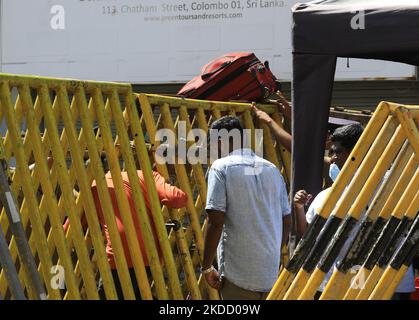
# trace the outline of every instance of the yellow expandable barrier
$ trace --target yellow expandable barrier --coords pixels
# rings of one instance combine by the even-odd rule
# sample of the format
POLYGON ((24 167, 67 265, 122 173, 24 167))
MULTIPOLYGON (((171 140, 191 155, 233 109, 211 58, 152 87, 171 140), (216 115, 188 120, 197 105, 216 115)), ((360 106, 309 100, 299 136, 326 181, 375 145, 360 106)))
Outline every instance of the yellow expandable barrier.
MULTIPOLYGON (((169 236, 173 250, 177 244, 179 253, 176 266, 178 269, 183 268, 186 280, 184 290, 192 297, 201 297, 205 299, 219 299, 218 293, 207 285, 202 276, 198 280, 198 289, 196 285, 195 272, 199 268, 203 255, 203 235, 205 212, 206 193, 207 189, 205 175, 209 166, 202 162, 190 163, 187 158, 182 160, 179 149, 183 146, 189 150, 196 143, 191 139, 185 139, 195 129, 199 129, 206 134, 211 123, 225 114, 240 116, 245 129, 250 129, 252 133, 251 145, 254 150, 257 146, 254 137, 255 129, 263 129, 263 146, 264 156, 276 165, 285 175, 290 173, 288 165, 291 156, 274 142, 269 130, 266 126, 253 119, 250 109, 250 104, 240 103, 218 102, 188 99, 148 94, 135 94, 140 106, 142 124, 151 141, 153 153, 157 161, 156 151, 162 146, 160 139, 156 139, 159 129, 168 129, 175 132, 175 139, 176 151, 172 156, 178 158, 170 164, 156 162, 157 169, 167 180, 171 177, 170 173, 174 174, 180 187, 188 194, 188 202, 186 210, 168 210, 167 216, 184 226, 184 230, 180 229, 169 236)), ((274 105, 260 105, 259 108, 271 115, 273 119, 282 126, 282 116, 274 105)), ((289 175, 284 178, 289 181, 289 175)))
MULTIPOLYGON (((22 223, 28 231, 29 244, 33 255, 39 258, 39 270, 50 299, 98 299, 97 280, 101 278, 107 299, 117 299, 114 281, 106 254, 102 232, 91 189, 92 181, 96 181, 104 217, 110 236, 118 274, 125 299, 135 299, 131 278, 117 227, 113 208, 100 155, 104 151, 109 162, 118 201, 135 272, 143 299, 153 299, 151 283, 155 286, 156 296, 160 299, 169 298, 159 260, 138 179, 133 179, 136 171, 123 112, 127 112, 133 119, 137 115, 130 84, 124 84, 19 76, 0 74, 0 119, 6 123, 7 132, 2 142, 9 162, 16 161, 11 188, 17 196, 22 223), (120 180, 121 174, 117 153, 121 153, 125 166, 132 181, 134 192, 133 197, 142 225, 142 231, 153 278, 148 280, 138 242, 129 211, 124 211, 129 205, 120 180), (115 139, 110 131, 111 126, 116 129, 120 144, 115 146, 115 139), (92 128, 96 122, 99 127, 97 136, 92 128), (69 226, 67 231, 62 227, 67 219, 69 226), (84 160, 87 153, 90 163, 86 166, 84 160)), ((143 163, 143 170, 150 199, 157 199, 157 195, 151 184, 151 168, 148 162, 148 169, 143 163)), ((3 271, 0 275, 0 295, 7 298, 8 286, 3 271)), ((20 259, 13 237, 9 244, 11 256, 15 260, 20 259)), ((6 235, 9 226, 3 212, 0 223, 6 235)), ((146 151, 143 135, 137 133, 139 137, 136 142, 139 150, 141 142, 146 151)), ((22 284, 27 287, 28 281, 20 269, 19 276, 22 284)), ((156 224, 157 232, 166 232, 165 226, 156 224)))
POLYGON ((327 274, 334 264, 346 240, 367 207, 366 217, 350 247, 329 281, 320 299, 354 299, 359 294, 359 298, 390 298, 401 278, 400 273, 404 271, 411 261, 412 246, 417 245, 417 233, 411 232, 404 250, 396 262, 389 260, 398 249, 396 245, 402 238, 417 216, 419 205, 415 197, 419 184, 417 176, 418 171, 419 137, 418 130, 419 106, 404 106, 385 102, 381 102, 348 159, 314 220, 303 237, 290 261, 280 275, 267 299, 312 299, 327 274), (330 215, 330 220, 325 227, 325 222, 330 215), (392 279, 397 282, 389 287, 392 279), (362 266, 357 270, 353 269, 357 266, 362 266), (323 228, 322 236, 318 237, 323 228), (389 263, 394 269, 389 269, 389 263))
MULTIPOLYGON (((137 282, 142 299, 219 299, 218 293, 207 285, 199 270, 203 253, 203 230, 206 194, 206 172, 208 165, 197 163, 156 164, 156 169, 188 194, 187 208, 170 209, 160 204, 151 167, 156 157, 150 156, 145 136, 149 136, 152 142, 151 149, 154 156, 159 144, 155 137, 159 129, 190 132, 198 128, 207 133, 210 123, 224 114, 241 116, 245 127, 253 130, 262 128, 264 156, 278 166, 289 184, 290 178, 290 155, 280 146, 275 143, 267 127, 252 118, 250 104, 213 102, 133 93, 130 84, 113 83, 0 74, 0 123, 4 123, 7 130, 2 138, 3 156, 11 170, 10 189, 17 201, 17 210, 27 235, 29 251, 35 259, 41 281, 48 299, 100 299, 96 285, 100 278, 106 299, 118 299, 113 273, 117 273, 124 299, 136 299, 132 279, 137 282), (132 192, 131 196, 140 225, 150 272, 146 268, 120 171, 125 171, 130 181, 132 192), (104 221, 111 240, 116 270, 111 270, 105 248, 105 240, 94 197, 100 201, 104 221), (114 211, 114 205, 118 207, 132 263, 132 270, 128 266, 114 211), (105 175, 110 170, 115 196, 111 198, 105 175), (137 169, 143 170, 145 195, 137 175, 137 169), (97 196, 91 189, 94 181, 97 189, 97 196)), ((3 206, 0 216, 0 226, 9 247, 10 261, 16 265, 16 278, 29 299, 39 299, 40 288, 33 289, 33 279, 28 274, 3 206)), ((0 298, 9 299, 19 286, 10 287, 8 274, 0 268, 0 298)), ((275 105, 260 105, 261 109, 267 112, 281 126, 283 119, 275 105)), ((192 147, 193 141, 174 140, 177 151, 181 146, 192 147)), ((257 149, 256 140, 252 138, 252 147, 257 149)))

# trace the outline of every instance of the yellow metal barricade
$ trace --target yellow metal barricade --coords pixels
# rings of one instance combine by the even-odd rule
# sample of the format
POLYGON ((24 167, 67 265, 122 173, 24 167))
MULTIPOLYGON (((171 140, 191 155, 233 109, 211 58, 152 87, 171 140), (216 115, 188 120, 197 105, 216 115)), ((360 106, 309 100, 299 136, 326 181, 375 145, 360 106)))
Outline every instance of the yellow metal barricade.
MULTIPOLYGON (((133 285, 116 222, 112 201, 105 178, 101 155, 105 155, 110 168, 118 207, 120 212, 136 279, 143 299, 182 299, 179 280, 173 277, 166 283, 165 268, 174 268, 175 264, 154 182, 143 136, 130 84, 107 83, 9 75, 0 74, 0 119, 7 130, 2 140, 8 165, 15 167, 11 187, 17 199, 23 227, 27 230, 30 247, 39 264, 39 270, 49 299, 98 299, 97 281, 101 279, 107 299, 117 299, 114 281, 106 254, 103 235, 91 187, 95 179, 106 226, 110 236, 118 276, 125 299, 135 299, 133 285), (147 275, 121 174, 121 160, 132 184, 132 197, 140 223, 151 273, 147 275), (154 223, 164 261, 161 265, 137 172, 138 166, 143 172, 154 223), (128 134, 134 138, 140 166, 135 163, 128 134), (65 231, 64 223, 69 227, 65 231), (96 123, 98 130, 93 130, 96 123), (85 162, 87 156, 90 163, 85 162)), ((0 296, 7 298, 9 294, 8 286, 3 269, 0 275, 0 296)), ((30 298, 33 293, 23 271, 19 268, 19 277, 30 298)), ((13 237, 9 236, 11 257, 15 261, 20 259, 13 237)), ((0 220, 4 234, 8 235, 9 225, 3 209, 0 220)))
MULTIPOLYGON (((99 299, 97 284, 102 282, 106 299, 118 299, 114 280, 115 272, 118 276, 124 299, 135 299, 133 281, 137 282, 142 299, 219 299, 218 293, 209 287, 199 272, 203 251, 203 230, 206 195, 206 171, 209 166, 202 163, 176 162, 172 164, 156 164, 156 169, 188 194, 187 208, 170 209, 160 204, 152 172, 153 157, 149 156, 148 148, 144 137, 148 135, 152 142, 151 151, 155 152, 159 145, 154 138, 159 129, 165 128, 177 133, 182 129, 186 134, 199 127, 205 134, 211 122, 225 114, 241 116, 245 127, 253 130, 263 128, 264 156, 278 166, 289 183, 290 179, 290 154, 275 143, 267 127, 253 119, 249 104, 237 103, 219 103, 141 94, 133 94, 130 84, 111 83, 0 74, 0 121, 6 129, 1 137, 4 157, 12 172, 10 189, 15 196, 23 227, 26 231, 30 250, 36 262, 42 283, 45 287, 48 299, 99 299), (140 224, 150 271, 145 266, 121 172, 128 174, 136 217, 140 224), (132 266, 128 265, 114 210, 117 206, 120 216, 120 222, 123 226, 132 266), (116 269, 112 271, 105 249, 104 226, 109 233, 116 269), (107 170, 112 177, 113 197, 108 189, 107 170), (144 173, 144 190, 137 174, 139 169, 144 173), (100 201, 103 217, 99 217, 95 201, 100 201), (93 193, 93 184, 98 194, 93 193)), ((11 258, 17 267, 18 280, 29 299, 38 298, 22 265, 23 261, 10 228, 5 212, 2 207, 0 225, 8 243, 11 258)), ((0 270, 0 298, 11 298, 10 288, 4 270, 0 270)), ((267 105, 259 107, 270 114, 275 121, 282 126, 282 116, 274 105, 267 105)), ((177 150, 182 146, 192 148, 194 142, 176 138, 174 144, 177 150)), ((254 137, 251 146, 257 147, 254 137)))
POLYGON ((350 233, 367 208, 366 216, 342 261, 338 265, 321 296, 321 299, 371 299, 390 298, 402 277, 401 273, 406 270, 412 259, 412 253, 417 246, 417 222, 412 225, 418 213, 419 205, 417 198, 417 191, 419 187, 418 172, 419 138, 418 130, 419 106, 405 106, 383 102, 378 107, 360 139, 352 152, 314 220, 303 237, 290 261, 280 275, 268 299, 312 299, 327 274, 332 267, 350 233), (410 234, 405 238, 404 247, 398 248, 397 244, 411 225, 410 234), (390 260, 395 253, 398 258, 390 260), (324 226, 328 217, 330 221, 324 226))
MULTIPOLYGON (((219 299, 218 292, 207 285, 199 271, 204 249, 203 236, 207 187, 206 174, 210 164, 206 142, 208 129, 212 122, 226 114, 238 116, 251 134, 250 146, 257 151, 263 147, 263 156, 279 168, 289 184, 290 178, 290 154, 275 142, 267 126, 253 118, 250 104, 206 101, 133 93, 130 84, 109 83, 0 74, 0 123, 6 129, 2 135, 2 157, 11 169, 10 189, 17 203, 16 211, 27 236, 28 243, 48 299, 100 299, 96 283, 102 282, 106 299, 118 299, 114 278, 117 273, 124 299, 135 299, 133 280, 137 283, 142 299, 219 299), (188 195, 186 208, 171 209, 161 205, 151 169, 154 164, 156 170, 188 195), (135 218, 140 224, 148 265, 143 258, 122 173, 126 172, 129 179, 135 218), (110 236, 116 269, 112 270, 107 257, 103 232, 104 224, 110 236), (119 211, 132 264, 128 265, 114 209, 119 211), (106 174, 109 169, 114 193, 110 193, 106 174), (258 129, 263 129, 263 145, 255 137, 258 129), (103 217, 99 217, 95 201, 100 201, 103 217), (167 162, 160 161, 165 147, 167 162), (137 170, 142 170, 144 181, 139 180, 137 170), (165 137, 162 129, 173 134, 165 137)), ((337 267, 319 299, 390 299, 418 248, 419 172, 419 107, 381 102, 315 218, 282 271, 268 299, 311 299, 333 265, 351 231, 366 212, 360 227, 341 263, 337 267)), ((8 260, 16 266, 14 288, 9 288, 10 274, 0 271, 0 297, 10 300, 20 286, 29 299, 40 299, 34 289, 12 231, 6 209, 2 207, 0 215, 1 232, 9 248, 8 260)), ((260 105, 280 126, 284 121, 275 105, 260 105)))
MULTIPOLYGON (((180 148, 185 148, 189 151, 195 144, 196 152, 199 148, 198 144, 203 141, 196 142, 191 134, 193 129, 200 129, 205 135, 211 122, 226 114, 240 117, 245 129, 250 129, 253 134, 257 128, 263 129, 263 146, 264 156, 280 168, 285 174, 289 173, 289 168, 282 159, 286 157, 289 164, 289 155, 284 151, 279 151, 280 146, 276 146, 269 130, 266 126, 253 119, 250 109, 250 104, 206 101, 162 96, 147 94, 138 94, 137 98, 140 105, 142 124, 151 140, 154 154, 161 146, 162 137, 156 138, 160 129, 168 129, 175 133, 176 152, 173 156, 176 161, 161 163, 157 162, 156 168, 166 179, 170 179, 170 173, 174 173, 178 184, 188 195, 188 203, 186 212, 182 210, 169 210, 168 214, 172 220, 176 220, 184 227, 169 237, 174 251, 177 244, 178 251, 177 266, 178 270, 184 270, 186 280, 183 291, 189 292, 191 296, 214 299, 219 299, 218 293, 207 285, 201 276, 198 280, 199 289, 196 285, 195 275, 200 266, 203 255, 203 236, 202 231, 204 227, 206 192, 206 182, 205 177, 208 167, 207 162, 208 158, 202 159, 206 162, 189 163, 188 159, 181 159, 180 148)), ((276 107, 272 105, 261 105, 260 108, 269 114, 281 124, 282 119, 276 107)), ((252 137, 251 145, 254 149, 257 141, 252 137)), ((288 175, 286 180, 290 181, 288 175)))

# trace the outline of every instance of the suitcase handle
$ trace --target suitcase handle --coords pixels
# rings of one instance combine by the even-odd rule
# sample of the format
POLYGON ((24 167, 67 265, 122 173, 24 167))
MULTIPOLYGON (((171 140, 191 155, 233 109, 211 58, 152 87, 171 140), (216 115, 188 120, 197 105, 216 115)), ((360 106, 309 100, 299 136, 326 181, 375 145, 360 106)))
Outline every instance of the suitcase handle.
POLYGON ((204 80, 208 79, 210 77, 221 70, 225 68, 232 63, 230 62, 232 61, 227 61, 225 62, 219 67, 215 70, 211 72, 207 73, 201 75, 201 79, 204 80))

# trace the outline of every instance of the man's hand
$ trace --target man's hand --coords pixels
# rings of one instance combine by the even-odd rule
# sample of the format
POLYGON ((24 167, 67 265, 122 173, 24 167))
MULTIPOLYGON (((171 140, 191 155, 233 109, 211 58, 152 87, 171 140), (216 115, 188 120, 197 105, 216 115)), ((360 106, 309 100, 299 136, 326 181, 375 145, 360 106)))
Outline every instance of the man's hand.
POLYGON ((210 272, 204 275, 207 282, 211 287, 217 290, 219 290, 221 289, 223 284, 219 274, 217 270, 215 269, 210 272))
POLYGON ((285 117, 291 119, 291 115, 292 113, 290 104, 286 99, 282 93, 283 92, 277 91, 276 95, 277 94, 278 95, 277 104, 279 108, 285 117))
POLYGON ((251 108, 253 111, 257 119, 258 119, 266 123, 266 124, 270 124, 273 121, 271 117, 265 112, 257 108, 255 103, 252 103, 251 108))
POLYGON ((294 206, 297 208, 302 208, 311 200, 312 196, 313 195, 309 194, 304 190, 300 190, 298 191, 297 191, 294 197, 294 206))

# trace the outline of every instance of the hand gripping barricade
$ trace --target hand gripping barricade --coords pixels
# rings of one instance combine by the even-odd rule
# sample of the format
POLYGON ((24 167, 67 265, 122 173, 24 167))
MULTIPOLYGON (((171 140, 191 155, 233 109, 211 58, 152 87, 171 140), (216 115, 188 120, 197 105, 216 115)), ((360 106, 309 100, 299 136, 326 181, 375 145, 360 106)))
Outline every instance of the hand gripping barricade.
MULTIPOLYGON (((99 299, 96 280, 101 279, 107 299, 118 299, 114 281, 106 254, 103 235, 91 188, 92 182, 96 183, 106 225, 108 229, 124 299, 135 299, 134 290, 106 181, 101 155, 105 154, 113 180, 117 204, 120 209, 134 271, 142 299, 219 299, 218 293, 198 277, 203 247, 202 220, 206 193, 204 166, 188 163, 174 165, 177 184, 190 196, 186 209, 169 210, 159 202, 144 136, 148 134, 154 143, 154 133, 161 127, 178 130, 180 120, 185 121, 187 130, 198 127, 207 132, 210 123, 224 112, 241 114, 246 127, 253 129, 265 126, 252 120, 249 104, 210 102, 132 93, 130 84, 126 84, 10 75, 0 73, 0 122, 5 124, 7 130, 1 142, 4 152, 4 160, 10 167, 16 165, 10 176, 10 192, 14 197, 16 210, 20 215, 21 230, 16 230, 9 217, 7 205, 3 204, 3 212, 0 216, 0 226, 5 240, 0 239, 0 245, 4 246, 0 272, 0 299, 99 299), (121 177, 122 166, 128 175, 133 189, 132 195, 142 232, 151 274, 147 274, 121 177), (148 216, 143 193, 136 174, 137 166, 143 171, 152 216, 148 216), (20 233, 26 232, 28 247, 22 246, 20 233), (157 240, 153 237, 151 222, 156 229, 157 240), (67 218, 69 222, 68 230, 62 227, 67 218), (30 257, 35 257, 31 267, 30 257)), ((279 145, 275 145, 269 131, 264 130, 264 155, 278 166, 289 182, 289 155, 279 145)), ((267 112, 280 124, 282 119, 276 107, 268 105, 259 107, 267 112)), ((157 164, 157 169, 168 180, 171 167, 157 164)))
POLYGON ((267 299, 313 299, 314 295, 334 263, 350 233, 361 216, 362 212, 369 206, 364 219, 343 259, 338 265, 319 299, 390 299, 412 259, 418 244, 417 217, 419 207, 418 192, 419 179, 418 172, 419 138, 418 128, 419 114, 419 106, 405 106, 383 102, 378 107, 348 159, 315 218, 299 243, 289 263, 281 273, 267 299), (361 266, 353 274, 354 266, 361 266), (367 279, 360 285, 353 285, 360 283, 361 279, 367 279), (323 227, 323 232, 318 236, 323 227))

